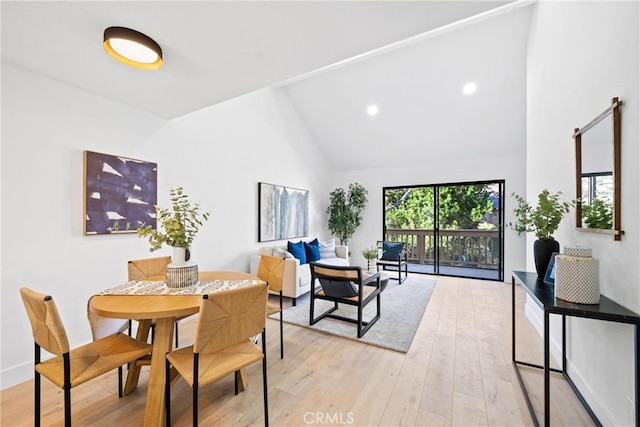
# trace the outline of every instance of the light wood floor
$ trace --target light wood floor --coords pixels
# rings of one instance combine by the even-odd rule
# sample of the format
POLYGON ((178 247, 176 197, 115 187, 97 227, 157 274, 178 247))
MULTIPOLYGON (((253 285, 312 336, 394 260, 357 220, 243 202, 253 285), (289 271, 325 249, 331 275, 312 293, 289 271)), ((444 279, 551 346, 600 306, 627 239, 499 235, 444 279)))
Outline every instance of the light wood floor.
MULTIPOLYGON (((332 425, 375 426, 528 426, 532 423, 511 362, 511 285, 497 282, 441 277, 434 277, 438 282, 408 354, 400 353, 325 334, 285 323, 285 359, 279 359, 278 321, 267 320, 269 409, 271 426, 332 425)), ((75 426, 142 426, 148 368, 143 368, 140 384, 134 393, 121 399, 117 398, 117 377, 115 371, 72 390, 73 421, 75 426)), ((200 393, 200 425, 237 426, 263 424, 261 364, 248 367, 248 389, 236 397, 233 392, 233 379, 229 377, 202 389, 200 393)), ((555 376, 552 382, 552 425, 573 426, 589 426, 593 423, 565 381, 555 376)), ((27 426, 33 423, 33 380, 1 392, 1 426, 27 426)), ((523 314, 524 291, 517 289, 518 359, 542 364, 542 341, 523 314)), ((63 425, 63 395, 43 378, 42 412, 44 425, 63 425)), ((185 383, 180 379, 172 388, 172 423, 178 426, 191 425, 191 394, 185 383)), ((538 409, 542 398, 542 375, 538 370, 523 373, 538 409)), ((190 344, 194 321, 189 319, 180 323, 181 346, 190 344)))

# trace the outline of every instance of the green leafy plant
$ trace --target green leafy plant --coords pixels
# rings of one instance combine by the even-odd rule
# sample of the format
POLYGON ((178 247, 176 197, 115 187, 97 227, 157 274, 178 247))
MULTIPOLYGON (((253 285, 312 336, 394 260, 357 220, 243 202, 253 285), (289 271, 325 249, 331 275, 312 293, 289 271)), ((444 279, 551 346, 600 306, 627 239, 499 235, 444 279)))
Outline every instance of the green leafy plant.
POLYGON ((582 217, 588 228, 607 229, 611 229, 613 225, 613 216, 612 218, 613 211, 611 203, 610 203, 598 198, 592 200, 591 205, 587 204, 582 204, 582 217))
POLYGON ((153 229, 151 225, 142 224, 137 229, 138 237, 147 237, 151 247, 150 251, 152 252, 161 248, 163 244, 180 248, 189 249, 197 233, 204 223, 210 216, 210 212, 201 212, 201 208, 199 202, 193 203, 189 200, 189 196, 185 194, 182 187, 170 188, 170 199, 172 203, 172 209, 156 207, 157 219, 158 225, 161 225, 165 232, 159 231, 160 227, 153 229))
POLYGON ((378 257, 378 250, 376 246, 371 246, 371 247, 363 249, 361 252, 363 256, 367 261, 375 259, 378 257))
POLYGON ((575 201, 563 202, 560 201, 561 192, 551 193, 546 188, 538 195, 538 204, 534 209, 525 198, 514 193, 511 194, 519 204, 514 210, 517 219, 515 224, 509 222, 509 226, 520 234, 524 232, 534 232, 539 239, 548 240, 553 240, 553 234, 557 229, 564 215, 569 212, 569 209, 575 205, 575 201))
POLYGON ((362 220, 362 214, 367 202, 367 190, 360 184, 356 182, 350 184, 347 191, 341 188, 336 189, 330 193, 330 203, 326 211, 329 215, 328 222, 328 228, 334 235, 340 239, 342 245, 347 245, 349 240, 353 235, 360 224, 362 220))

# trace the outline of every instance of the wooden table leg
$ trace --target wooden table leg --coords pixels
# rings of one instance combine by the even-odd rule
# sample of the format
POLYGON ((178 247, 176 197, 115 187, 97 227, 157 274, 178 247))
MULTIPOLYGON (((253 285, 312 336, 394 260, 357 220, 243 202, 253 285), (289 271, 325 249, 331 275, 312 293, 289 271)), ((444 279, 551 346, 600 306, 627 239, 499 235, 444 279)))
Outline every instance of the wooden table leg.
POLYGON ((156 320, 154 341, 152 351, 150 373, 148 385, 146 406, 145 411, 144 426, 157 426, 159 427, 164 425, 165 403, 164 386, 165 388, 165 354, 172 349, 173 331, 175 321, 175 317, 169 318, 160 318, 156 320))
MULTIPOLYGON (((136 387, 138 383, 141 366, 135 363, 131 363, 128 370, 127 377, 124 389, 124 395, 127 395, 133 391, 136 387)), ((151 324, 151 319, 146 319, 144 320, 140 320, 138 326, 136 335, 136 339, 141 340, 139 341, 147 342, 150 328, 151 324)))

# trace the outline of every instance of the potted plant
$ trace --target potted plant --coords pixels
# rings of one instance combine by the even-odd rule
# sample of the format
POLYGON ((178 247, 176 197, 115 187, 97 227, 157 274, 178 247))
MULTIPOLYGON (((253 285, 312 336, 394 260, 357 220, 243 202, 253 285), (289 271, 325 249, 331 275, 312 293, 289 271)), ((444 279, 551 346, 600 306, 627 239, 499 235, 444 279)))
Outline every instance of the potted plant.
POLYGON ((560 201, 561 191, 555 193, 551 193, 545 188, 538 196, 538 203, 536 207, 532 207, 526 199, 514 193, 512 195, 519 205, 513 210, 516 215, 516 220, 515 224, 509 223, 509 226, 520 234, 524 232, 534 232, 537 239, 534 243, 534 259, 537 273, 539 278, 543 278, 545 274, 553 252, 559 252, 559 243, 554 239, 553 234, 557 229, 564 215, 569 212, 569 209, 575 205, 575 201, 564 202, 560 201))
POLYGON ((371 271, 370 262, 372 260, 376 259, 378 256, 378 250, 376 246, 371 246, 371 247, 363 249, 361 253, 362 253, 363 257, 367 260, 367 269, 371 271))
POLYGON ((352 237, 362 220, 362 214, 367 202, 367 190, 360 184, 356 182, 350 184, 347 191, 341 188, 336 189, 330 193, 330 203, 326 211, 329 215, 328 222, 328 227, 334 236, 338 237, 342 245, 348 246, 348 240, 352 237))
POLYGON ((192 203, 184 192, 182 187, 170 188, 170 198, 172 205, 172 209, 156 207, 158 228, 153 229, 151 225, 141 224, 137 231, 139 237, 147 237, 151 246, 150 251, 152 252, 161 248, 163 244, 173 247, 172 260, 173 266, 184 266, 190 257, 189 249, 197 233, 209 216, 211 212, 201 212, 200 203, 192 203), (160 225, 165 230, 160 231, 160 225))

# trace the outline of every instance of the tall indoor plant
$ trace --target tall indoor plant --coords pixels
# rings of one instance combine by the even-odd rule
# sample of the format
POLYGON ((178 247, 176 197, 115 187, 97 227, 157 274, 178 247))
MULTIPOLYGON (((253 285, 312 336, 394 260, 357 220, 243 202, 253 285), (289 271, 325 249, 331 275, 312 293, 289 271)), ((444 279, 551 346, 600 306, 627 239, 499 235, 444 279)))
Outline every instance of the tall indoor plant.
POLYGON ((561 191, 555 193, 551 193, 545 188, 538 196, 538 203, 536 207, 532 207, 526 199, 514 193, 512 195, 519 205, 513 210, 516 215, 516 220, 515 224, 510 223, 509 226, 520 234, 524 232, 534 232, 537 239, 534 243, 534 259, 537 273, 539 278, 544 277, 553 252, 559 252, 559 243, 554 239, 553 234, 557 229, 564 215, 569 212, 569 209, 575 205, 575 201, 564 202, 560 201, 561 191))
POLYGON ((205 221, 209 218, 210 212, 201 212, 200 204, 191 202, 188 195, 184 194, 183 187, 170 188, 170 198, 172 205, 171 209, 156 207, 157 221, 158 227, 154 230, 151 225, 142 225, 136 229, 140 237, 146 236, 151 246, 150 251, 152 252, 161 248, 163 244, 173 247, 172 264, 182 265, 189 260, 189 249, 197 233, 205 221), (164 231, 159 230, 161 225, 164 231))
POLYGON ((342 245, 348 245, 348 240, 352 237, 362 220, 362 213, 367 203, 367 191, 360 183, 350 183, 347 192, 342 188, 337 188, 330 193, 330 202, 326 212, 329 216, 328 221, 328 227, 334 236, 338 237, 342 245))

